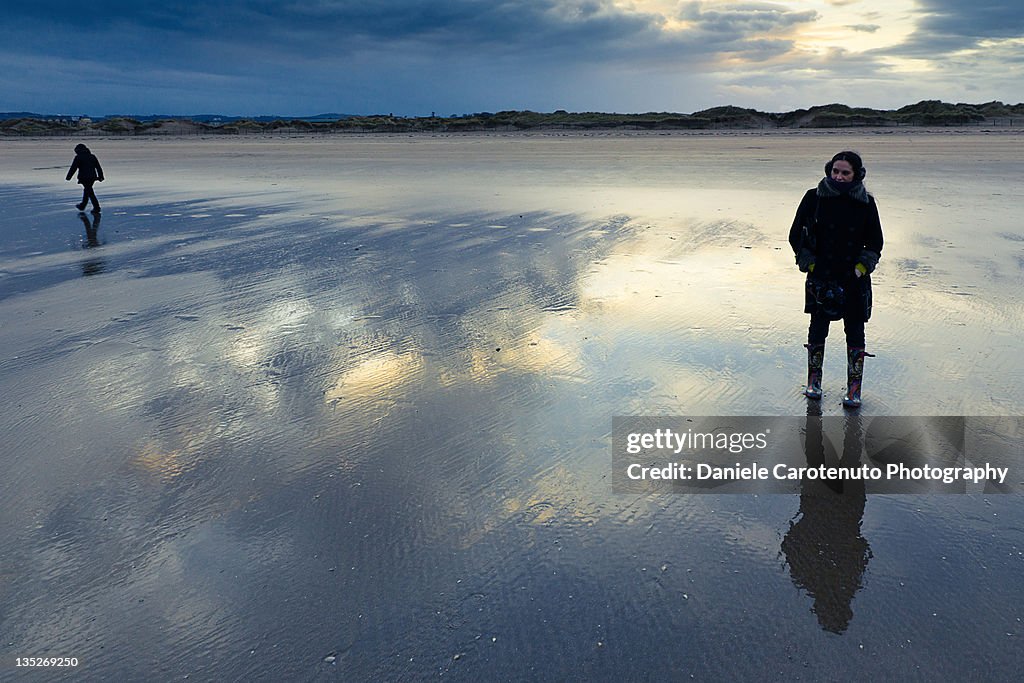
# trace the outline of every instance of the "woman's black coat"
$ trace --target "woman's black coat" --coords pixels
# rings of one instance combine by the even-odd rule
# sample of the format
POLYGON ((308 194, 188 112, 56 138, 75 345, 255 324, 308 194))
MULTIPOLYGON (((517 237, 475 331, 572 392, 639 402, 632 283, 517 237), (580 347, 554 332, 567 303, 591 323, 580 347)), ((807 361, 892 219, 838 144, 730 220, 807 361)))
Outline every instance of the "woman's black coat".
POLYGON ((103 182, 104 178, 102 169, 96 156, 87 150, 76 154, 75 158, 67 174, 66 179, 70 180, 75 171, 78 170, 78 184, 92 184, 98 180, 103 182))
MULTIPOLYGON (((808 272, 808 284, 836 282, 844 288, 849 304, 859 303, 847 306, 847 316, 862 313, 864 322, 870 318, 872 302, 870 275, 879 260, 883 244, 883 238, 878 211, 874 199, 860 183, 847 193, 836 192, 824 178, 815 189, 808 190, 801 201, 789 234, 789 241, 802 272, 807 272, 813 262, 813 273, 808 272), (854 270, 857 263, 863 264, 868 273, 859 278, 855 277, 854 270), (849 301, 850 296, 857 297, 856 301, 849 301)), ((819 309, 816 301, 808 286, 805 298, 805 312, 814 314, 819 309)))

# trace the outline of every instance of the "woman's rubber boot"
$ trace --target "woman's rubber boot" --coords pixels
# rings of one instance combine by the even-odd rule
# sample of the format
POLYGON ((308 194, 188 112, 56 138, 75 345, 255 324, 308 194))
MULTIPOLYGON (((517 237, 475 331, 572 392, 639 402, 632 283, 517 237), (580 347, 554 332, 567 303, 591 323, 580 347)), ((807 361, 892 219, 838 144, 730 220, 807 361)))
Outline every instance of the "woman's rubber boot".
POLYGON ((806 344, 804 345, 808 352, 808 374, 807 383, 803 393, 807 398, 814 399, 821 399, 823 394, 822 389, 823 360, 824 344, 806 344))
POLYGON ((859 408, 862 402, 861 395, 863 372, 863 362, 865 357, 874 357, 873 354, 867 353, 863 347, 847 347, 847 353, 848 365, 847 370, 848 378, 846 392, 842 402, 845 408, 859 408))

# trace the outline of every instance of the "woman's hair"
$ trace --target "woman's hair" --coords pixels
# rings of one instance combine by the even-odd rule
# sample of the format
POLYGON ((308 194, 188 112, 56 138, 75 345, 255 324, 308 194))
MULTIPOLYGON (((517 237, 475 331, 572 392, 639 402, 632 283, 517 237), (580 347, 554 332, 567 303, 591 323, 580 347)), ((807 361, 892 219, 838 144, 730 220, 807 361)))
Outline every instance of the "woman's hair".
POLYGON ((847 150, 837 153, 825 166, 825 172, 826 176, 830 176, 835 162, 842 160, 847 161, 851 166, 854 172, 854 176, 856 180, 862 180, 866 175, 866 169, 859 154, 852 151, 847 150))
POLYGON ((80 143, 74 148, 75 154, 83 153, 87 153, 90 151, 86 145, 80 143))

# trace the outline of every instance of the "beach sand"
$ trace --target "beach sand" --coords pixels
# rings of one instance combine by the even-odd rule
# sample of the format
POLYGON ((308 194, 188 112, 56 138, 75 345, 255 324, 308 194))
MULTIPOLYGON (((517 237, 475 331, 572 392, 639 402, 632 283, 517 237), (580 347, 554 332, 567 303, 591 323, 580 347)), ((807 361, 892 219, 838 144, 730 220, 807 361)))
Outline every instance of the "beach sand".
MULTIPOLYGON (((105 209, 98 225, 73 210, 81 189, 63 180, 76 140, 0 140, 0 375, 3 478, 0 482, 0 629, 4 668, 20 657, 78 657, 80 665, 63 673, 97 679, 233 678, 403 680, 455 675, 459 680, 803 677, 821 679, 970 676, 981 659, 994 680, 1014 676, 1021 662, 1024 519, 1017 495, 890 496, 801 491, 801 495, 616 495, 610 490, 613 415, 806 416, 803 285, 786 239, 797 204, 835 150, 861 151, 886 234, 867 337, 863 417, 1019 415, 1023 397, 1024 247, 1021 134, 889 131, 852 133, 383 136, 89 140, 108 177, 95 188, 105 209)), ((835 323, 826 353, 823 416, 840 418, 845 372, 841 323, 835 323)))

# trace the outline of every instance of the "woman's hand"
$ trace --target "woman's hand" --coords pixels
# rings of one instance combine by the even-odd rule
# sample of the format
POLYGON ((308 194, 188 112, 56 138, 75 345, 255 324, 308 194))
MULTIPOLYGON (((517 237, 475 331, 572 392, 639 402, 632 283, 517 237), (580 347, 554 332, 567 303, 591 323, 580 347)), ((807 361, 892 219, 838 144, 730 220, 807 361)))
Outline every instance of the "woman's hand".
POLYGON ((815 264, 815 256, 808 248, 801 248, 800 252, 796 256, 796 262, 800 271, 803 272, 812 272, 815 264))

